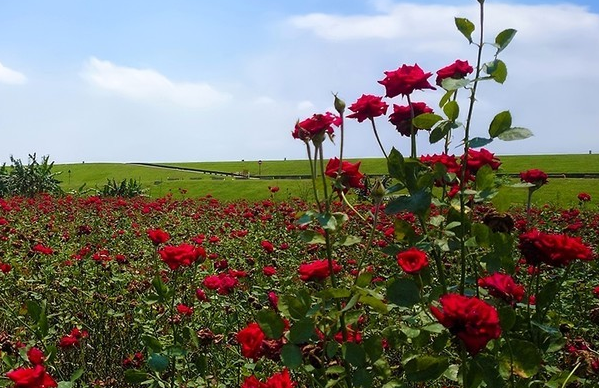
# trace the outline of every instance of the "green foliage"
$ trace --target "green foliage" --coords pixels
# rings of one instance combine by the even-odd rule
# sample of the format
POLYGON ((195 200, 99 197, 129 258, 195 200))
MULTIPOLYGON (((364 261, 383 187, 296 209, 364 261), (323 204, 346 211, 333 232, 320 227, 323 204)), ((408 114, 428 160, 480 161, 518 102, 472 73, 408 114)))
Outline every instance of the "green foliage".
POLYGON ((32 197, 41 193, 58 194, 62 194, 60 183, 55 177, 61 173, 57 173, 51 172, 55 162, 49 162, 49 155, 43 156, 41 161, 38 161, 35 153, 29 155, 28 164, 24 165, 22 161, 11 156, 11 167, 7 169, 4 164, 0 170, 0 197, 13 196, 17 196, 32 197))
POLYGON ((108 179, 106 183, 102 188, 97 191, 100 196, 107 197, 121 197, 130 198, 143 195, 147 190, 143 188, 142 184, 136 180, 132 178, 128 179, 130 180, 124 179, 119 183, 114 179, 108 179))

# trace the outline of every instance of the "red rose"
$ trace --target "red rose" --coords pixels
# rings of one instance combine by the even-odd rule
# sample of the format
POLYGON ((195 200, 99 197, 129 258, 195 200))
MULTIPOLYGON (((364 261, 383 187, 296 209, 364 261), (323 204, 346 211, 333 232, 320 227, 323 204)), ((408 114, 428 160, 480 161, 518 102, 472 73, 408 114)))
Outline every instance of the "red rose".
POLYGON ((478 285, 483 288, 487 289, 492 296, 502 299, 509 303, 520 302, 524 295, 524 287, 515 283, 514 279, 510 275, 498 273, 495 273, 489 276, 478 280, 478 285))
POLYGON ((266 276, 272 276, 276 274, 276 268, 272 266, 267 266, 263 267, 263 274, 266 276))
POLYGON ((178 304, 177 306, 177 310, 179 314, 187 316, 189 316, 193 315, 194 308, 193 310, 193 308, 183 304, 178 304))
POLYGON ((431 311, 440 323, 447 328, 463 342, 468 352, 473 356, 477 354, 484 348, 490 340, 499 338, 501 330, 498 314, 495 308, 481 300, 475 297, 468 297, 457 294, 446 294, 439 299, 443 310, 431 305, 431 311))
POLYGON ((542 171, 538 169, 531 169, 520 173, 520 179, 524 182, 533 184, 539 187, 547 183, 548 175, 542 171))
POLYGON ((272 253, 274 251, 274 247, 273 244, 266 240, 262 240, 264 241, 261 241, 261 245, 264 250, 268 253, 272 253))
POLYGON ((147 229, 147 234, 150 239, 155 246, 165 243, 170 239, 170 235, 166 232, 160 229, 147 229))
POLYGON ((448 173, 458 173, 460 170, 460 166, 457 159, 454 155, 442 154, 434 154, 432 155, 424 155, 419 158, 421 162, 432 167, 438 163, 442 164, 446 168, 448 173))
POLYGON ((15 383, 14 388, 44 388, 57 387, 58 385, 54 379, 48 374, 43 365, 36 365, 32 368, 19 368, 6 374, 7 377, 15 383))
POLYGON ((454 63, 437 71, 436 74, 437 74, 436 83, 438 86, 442 86, 442 81, 447 78, 460 79, 473 72, 473 67, 469 65, 468 61, 456 60, 454 63))
POLYGON ((0 272, 5 273, 5 274, 10 272, 12 268, 11 264, 0 262, 0 272))
POLYGON ((581 202, 587 202, 591 201, 591 196, 587 193, 581 192, 583 193, 579 193, 577 197, 581 202))
POLYGON ((34 365, 39 365, 43 364, 45 356, 41 350, 35 347, 31 347, 27 353, 28 360, 34 365))
POLYGON ((290 375, 288 370, 284 369, 282 372, 275 374, 269 378, 266 382, 266 388, 292 388, 296 386, 296 383, 291 381, 290 375))
POLYGON ((279 299, 277 294, 273 291, 269 291, 271 292, 268 292, 268 299, 270 304, 273 309, 278 310, 278 303, 279 299))
POLYGON ((270 186, 268 187, 271 193, 275 193, 279 191, 280 190, 278 186, 270 186))
MULTIPOLYGON (((329 160, 325 170, 325 175, 335 179, 340 178, 339 180, 343 187, 343 193, 347 192, 351 188, 363 188, 364 186, 362 181, 364 176, 359 170, 361 162, 353 164, 344 160, 341 164, 341 175, 339 175, 339 170, 340 160, 336 157, 329 160)), ((336 192, 342 189, 335 188, 336 192)))
POLYGON ((325 133, 331 135, 334 133, 332 126, 339 126, 341 122, 339 117, 327 111, 325 114, 315 114, 309 118, 297 123, 292 133, 293 138, 299 139, 305 141, 309 141, 315 138, 324 137, 325 133))
POLYGON ((356 113, 351 114, 346 117, 350 118, 354 118, 358 120, 358 122, 362 122, 367 119, 372 119, 379 116, 386 114, 388 104, 382 101, 382 97, 378 97, 373 95, 365 95, 363 94, 356 102, 349 107, 349 110, 356 113))
POLYGON ((519 248, 527 263, 534 266, 544 263, 551 266, 560 267, 566 266, 571 262, 575 260, 581 260, 588 261, 593 260, 593 253, 591 249, 582 243, 582 240, 578 237, 573 237, 563 234, 546 234, 534 229, 519 236, 519 248))
POLYGON ((592 292, 595 297, 599 299, 599 286, 598 286, 594 287, 594 288, 592 292))
POLYGON ((241 388, 266 388, 266 384, 261 382, 253 375, 251 376, 246 378, 243 382, 241 388))
POLYGON ((169 267, 171 270, 175 270, 182 266, 190 266, 201 257, 206 258, 206 253, 203 247, 197 247, 184 243, 177 246, 167 246, 158 251, 161 258, 169 267))
POLYGON ((410 94, 415 90, 429 89, 436 90, 428 81, 428 79, 433 73, 426 73, 416 64, 413 66, 404 65, 394 71, 385 71, 386 78, 377 82, 386 87, 386 96, 392 98, 401 94, 405 96, 410 94))
MULTIPOLYGON (((496 170, 500 167, 501 163, 498 158, 496 158, 494 154, 483 148, 479 151, 469 148, 468 153, 467 163, 468 171, 471 175, 475 176, 479 169, 485 165, 489 165, 492 169, 492 170, 496 170)), ((464 158, 462 155, 461 159, 463 163, 464 158)))
MULTIPOLYGON (((393 107, 393 113, 389 117, 389 122, 394 125, 399 133, 404 136, 411 136, 412 109, 413 111, 413 117, 426 113, 433 113, 433 109, 429 107, 423 102, 414 102, 410 105, 401 106, 394 104, 393 107)), ((414 129, 417 130, 422 129, 415 126, 414 129)))
POLYGON ((427 258, 426 252, 420 250, 414 247, 411 248, 396 255, 399 266, 407 273, 410 274, 418 274, 421 270, 429 265, 427 258))
POLYGON ((250 323, 248 326, 237 333, 237 340, 241 346, 241 352, 244 357, 250 358, 255 361, 262 356, 262 345, 265 338, 265 335, 258 323, 250 323))
MULTIPOLYGON (((307 263, 301 264, 299 268, 300 278, 303 281, 317 280, 321 280, 327 278, 330 274, 328 260, 325 259, 321 260, 317 260, 307 263)), ((341 271, 342 267, 333 260, 333 270, 335 274, 341 271)))
POLYGON ((199 288, 197 289, 196 290, 196 296, 198 300, 204 302, 208 301, 208 297, 207 297, 205 292, 203 289, 199 288))

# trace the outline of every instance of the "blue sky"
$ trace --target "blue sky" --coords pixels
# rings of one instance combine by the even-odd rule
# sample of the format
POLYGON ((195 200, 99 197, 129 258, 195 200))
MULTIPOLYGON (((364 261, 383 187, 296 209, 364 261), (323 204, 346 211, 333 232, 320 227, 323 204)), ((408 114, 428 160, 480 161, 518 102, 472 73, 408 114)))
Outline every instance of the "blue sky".
MULTIPOLYGON (((384 77, 383 72, 416 63, 431 73, 459 59, 474 61, 474 48, 454 29, 454 16, 476 19, 476 1, 322 0, 282 1, 269 0, 171 1, 131 1, 22 0, 0 4, 0 121, 0 130, 4 135, 0 147, 0 161, 7 161, 10 155, 25 159, 29 153, 46 154, 59 163, 86 161, 182 161, 303 158, 304 146, 289 135, 296 120, 332 109, 332 92, 337 92, 349 105, 364 93, 382 95, 385 90, 376 82, 384 77)), ((486 1, 488 42, 505 27, 519 30, 512 44, 501 54, 510 74, 505 85, 483 84, 475 113, 474 136, 483 136, 493 115, 509 108, 516 124, 531 129, 536 137, 518 142, 495 142, 487 147, 498 154, 538 154, 599 152, 599 98, 599 2, 594 0, 549 1, 528 0, 486 1)), ((381 157, 368 125, 350 121, 347 126, 347 155, 355 157, 381 157)), ((385 144, 409 153, 409 144, 383 118, 377 122, 385 144)), ((442 93, 427 91, 412 96, 435 107, 442 93)), ((422 135, 418 145, 421 153, 440 152, 440 145, 429 146, 422 135)), ((338 149, 329 143, 327 153, 331 157, 338 149)), ((399 97, 387 102, 405 104, 399 97)), ((489 49, 484 57, 489 61, 493 54, 489 49)))

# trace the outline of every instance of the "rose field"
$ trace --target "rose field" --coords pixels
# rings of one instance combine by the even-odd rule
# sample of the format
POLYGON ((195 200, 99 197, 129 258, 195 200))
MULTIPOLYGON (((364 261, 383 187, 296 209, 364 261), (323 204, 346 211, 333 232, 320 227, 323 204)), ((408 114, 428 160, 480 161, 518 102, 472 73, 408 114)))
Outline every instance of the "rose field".
POLYGON ((289 140, 306 151, 306 161, 258 162, 249 167, 242 161, 192 167, 198 170, 221 170, 221 176, 198 178, 198 171, 172 170, 172 166, 126 166, 136 171, 126 176, 117 164, 104 187, 98 186, 98 164, 63 165, 60 182, 47 156, 40 161, 31 154, 28 166, 11 157, 12 166, 0 168, 0 386, 21 388, 120 387, 184 388, 201 387, 279 388, 303 387, 464 388, 599 388, 599 217, 596 155, 569 155, 557 163, 557 157, 505 157, 505 162, 491 150, 495 142, 529 139, 533 131, 514 125, 509 109, 495 114, 488 126, 472 125, 480 82, 499 87, 507 78, 507 66, 499 57, 517 34, 513 28, 495 32, 490 43, 483 34, 484 0, 477 1, 481 16, 477 24, 458 16, 453 21, 466 46, 475 50, 476 63, 458 59, 434 71, 425 71, 416 63, 381 72, 381 79, 373 82, 381 95, 351 96, 351 104, 333 94, 332 109, 289 124, 289 140), (344 144, 353 140, 344 127, 348 119, 362 123, 380 149, 380 157, 360 161, 344 158, 344 144), (385 125, 398 133, 396 145, 381 144, 378 130, 385 125), (438 103, 430 106, 420 100, 422 92, 436 96, 438 103), (426 141, 439 151, 425 154, 417 150, 426 141), (153 185, 151 194, 141 185, 142 177, 153 185), (325 160, 325 148, 337 156, 325 160))

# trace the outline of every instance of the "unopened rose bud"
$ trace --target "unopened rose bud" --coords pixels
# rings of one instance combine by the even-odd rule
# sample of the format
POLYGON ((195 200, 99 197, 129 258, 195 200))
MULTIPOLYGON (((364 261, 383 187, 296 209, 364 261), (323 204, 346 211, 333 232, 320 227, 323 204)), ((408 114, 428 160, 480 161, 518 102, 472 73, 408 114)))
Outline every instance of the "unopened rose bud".
POLYGON ((384 187, 379 179, 376 179, 374 183, 373 187, 371 191, 371 197, 376 205, 381 203, 386 191, 384 187))
POLYGON ((337 112, 342 116, 346 106, 345 102, 337 97, 337 94, 334 94, 334 106, 337 112))

